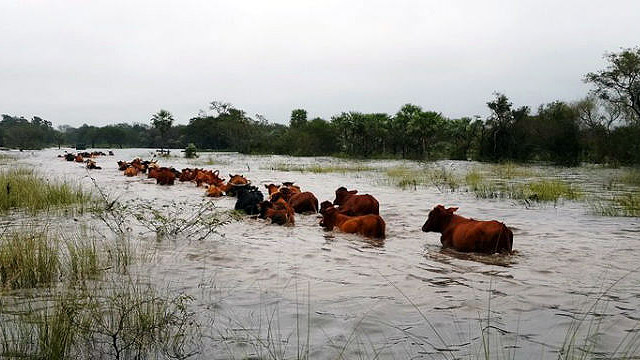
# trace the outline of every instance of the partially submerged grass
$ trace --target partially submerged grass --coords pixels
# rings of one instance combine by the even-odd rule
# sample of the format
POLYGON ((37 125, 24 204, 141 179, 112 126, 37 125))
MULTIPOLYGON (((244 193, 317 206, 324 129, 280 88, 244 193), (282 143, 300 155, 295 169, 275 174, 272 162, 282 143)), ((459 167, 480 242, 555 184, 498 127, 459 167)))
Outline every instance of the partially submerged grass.
POLYGON ((193 158, 188 160, 188 163, 192 165, 201 166, 211 166, 215 165, 220 166, 225 166, 230 164, 231 163, 227 160, 223 160, 217 159, 210 155, 208 156, 203 156, 199 158, 193 158))
POLYGON ((522 166, 512 162, 503 162, 505 163, 495 164, 491 165, 489 169, 492 174, 502 179, 510 179, 523 178, 532 177, 538 174, 531 168, 526 166, 522 166))
POLYGON ((161 293, 148 284, 127 278, 108 281, 108 287, 65 288, 47 297, 30 302, 0 303, 0 357, 40 359, 89 358, 137 359, 142 358, 171 358, 182 359, 192 356, 198 351, 193 330, 195 326, 193 315, 186 306, 193 300, 188 296, 182 294, 175 296, 161 293))
POLYGON ((591 202, 590 205, 594 213, 604 216, 625 217, 640 217, 640 193, 636 192, 631 192, 629 193, 615 196, 607 200, 600 200, 591 202))
POLYGON ((561 180, 541 180, 529 183, 522 187, 522 191, 517 198, 539 201, 545 202, 558 201, 559 199, 574 200, 578 199, 582 196, 582 192, 575 186, 567 183, 561 180))
POLYGON ((629 169, 624 172, 620 178, 620 180, 623 184, 635 186, 640 186, 640 169, 629 169))
POLYGON ((81 281, 98 278, 102 273, 101 265, 104 261, 94 239, 77 234, 74 238, 62 240, 46 229, 18 229, 13 231, 3 233, 0 237, 0 289, 23 289, 41 287, 50 287, 63 280, 76 281, 81 281))
POLYGON ((506 174, 503 178, 497 179, 491 173, 487 174, 482 172, 476 168, 472 169, 466 174, 465 179, 468 189, 475 194, 477 198, 482 198, 486 199, 495 198, 504 198, 517 200, 541 202, 556 202, 561 199, 570 200, 576 200, 581 198, 583 194, 579 187, 556 178, 542 178, 518 179, 518 181, 507 180, 519 176, 523 176, 528 173, 518 167, 516 168, 512 165, 501 165, 498 169, 506 174))
POLYGON ((357 172, 376 171, 376 168, 366 165, 356 163, 323 165, 318 164, 302 165, 296 165, 288 163, 276 163, 267 168, 270 170, 287 172, 307 172, 319 174, 324 173, 344 173, 357 172))
POLYGON ((456 191, 460 186, 460 180, 452 170, 445 167, 421 168, 412 168, 404 166, 397 166, 386 169, 385 174, 389 180, 393 185, 403 189, 411 188, 415 189, 419 186, 434 186, 441 191, 447 191, 445 190, 456 191))
POLYGON ((51 284, 56 280, 60 266, 59 245, 57 240, 49 237, 46 232, 15 232, 0 237, 0 284, 2 288, 16 289, 37 287, 51 284))
POLYGON ((16 157, 8 154, 1 154, 0 152, 0 165, 6 165, 16 161, 17 159, 16 157))
POLYGON ((32 214, 36 214, 45 211, 62 208, 73 208, 82 211, 85 207, 93 204, 94 199, 91 193, 84 190, 79 184, 75 184, 68 182, 58 182, 46 180, 33 169, 23 168, 14 168, 12 169, 0 171, 0 213, 5 214, 12 210, 22 210, 32 214))

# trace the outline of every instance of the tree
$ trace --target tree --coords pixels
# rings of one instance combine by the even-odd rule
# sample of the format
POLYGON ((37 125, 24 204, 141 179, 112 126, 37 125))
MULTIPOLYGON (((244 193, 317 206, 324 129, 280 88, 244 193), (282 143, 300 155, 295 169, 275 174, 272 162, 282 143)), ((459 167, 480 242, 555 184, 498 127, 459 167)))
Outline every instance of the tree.
POLYGON ((605 59, 609 62, 605 69, 590 73, 585 75, 584 81, 588 83, 592 83, 596 88, 591 92, 601 99, 620 107, 626 111, 628 115, 627 119, 640 124, 640 47, 624 49, 619 53, 609 53, 605 54, 605 59))
POLYGON ((295 128, 300 128, 307 124, 307 111, 303 109, 294 109, 291 114, 290 123, 290 127, 295 128))
POLYGON ((164 145, 166 140, 166 135, 170 130, 174 120, 173 115, 169 112, 167 110, 161 109, 158 113, 154 114, 151 120, 152 125, 160 132, 161 138, 162 140, 161 149, 164 145))

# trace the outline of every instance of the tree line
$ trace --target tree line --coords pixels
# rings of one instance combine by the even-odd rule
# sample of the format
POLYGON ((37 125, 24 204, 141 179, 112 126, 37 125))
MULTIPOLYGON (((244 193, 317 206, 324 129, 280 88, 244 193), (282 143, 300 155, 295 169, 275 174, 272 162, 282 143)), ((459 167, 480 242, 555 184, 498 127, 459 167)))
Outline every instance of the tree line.
POLYGON ((527 106, 515 106, 504 93, 495 93, 487 105, 490 115, 484 119, 477 117, 448 118, 438 112, 424 109, 414 104, 405 104, 395 114, 379 113, 343 112, 328 119, 318 118, 309 119, 306 109, 292 110, 288 126, 269 122, 260 115, 250 116, 244 111, 227 103, 215 101, 184 125, 176 125, 170 112, 161 110, 144 123, 107 125, 102 127, 86 125, 75 128, 66 125, 54 130, 49 122, 36 116, 31 120, 4 115, 0 124, 0 146, 18 148, 38 148, 55 144, 85 144, 90 147, 160 147, 183 148, 192 143, 199 149, 235 151, 258 154, 316 155, 336 155, 367 158, 378 157, 433 160, 442 158, 493 161, 511 160, 520 161, 545 161, 568 165, 585 162, 640 164, 640 72, 640 47, 606 54, 608 66, 604 69, 585 75, 584 81, 593 85, 593 90, 583 99, 572 102, 556 101, 541 105, 535 111, 527 106))

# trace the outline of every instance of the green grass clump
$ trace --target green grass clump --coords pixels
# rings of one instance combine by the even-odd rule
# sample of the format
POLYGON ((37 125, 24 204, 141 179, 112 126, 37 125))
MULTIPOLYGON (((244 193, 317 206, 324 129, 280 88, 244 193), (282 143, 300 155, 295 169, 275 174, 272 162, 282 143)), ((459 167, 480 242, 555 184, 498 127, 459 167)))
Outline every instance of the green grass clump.
POLYGON ((581 197, 582 195, 581 191, 574 186, 559 180, 540 180, 528 184, 522 188, 522 192, 517 192, 524 199, 546 202, 556 201, 562 198, 569 200, 575 200, 581 197))
POLYGON ((32 169, 22 168, 16 168, 0 171, 0 213, 5 214, 11 210, 24 210, 31 214, 35 214, 44 211, 66 207, 75 207, 83 210, 85 206, 93 203, 94 199, 90 192, 85 192, 79 184, 72 184, 68 182, 59 182, 49 181, 45 179, 32 169))
POLYGON ((80 281, 92 279, 96 279, 101 273, 101 258, 100 253, 93 238, 79 236, 75 239, 66 241, 66 252, 65 267, 70 279, 74 281, 80 281))
POLYGON ((0 285, 4 288, 14 289, 27 288, 32 288, 51 284, 55 281, 60 267, 59 246, 56 239, 51 239, 44 233, 15 232, 4 236, 0 239, 0 285))
POLYGON ((616 196, 608 200, 593 202, 590 205, 594 213, 604 216, 621 217, 640 217, 640 193, 636 192, 616 196))
POLYGON ((417 186, 434 186, 442 191, 447 190, 456 191, 460 186, 460 181, 456 175, 450 170, 443 167, 439 168, 427 168, 417 169, 404 166, 397 166, 385 169, 385 174, 389 180, 393 185, 403 189, 410 188, 417 188, 417 186))

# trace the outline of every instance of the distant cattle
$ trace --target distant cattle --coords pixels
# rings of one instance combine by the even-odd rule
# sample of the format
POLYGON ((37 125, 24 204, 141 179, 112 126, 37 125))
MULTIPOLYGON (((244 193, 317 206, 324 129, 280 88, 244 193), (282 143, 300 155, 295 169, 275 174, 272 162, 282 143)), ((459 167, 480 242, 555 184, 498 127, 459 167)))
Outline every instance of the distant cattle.
POLYGON ((441 242, 444 248, 452 248, 458 251, 465 252, 496 253, 511 252, 513 243, 513 232, 504 224, 497 221, 480 221, 467 218, 454 214, 458 209, 457 207, 446 208, 442 205, 438 205, 430 211, 427 220, 423 226, 421 231, 428 232, 437 232, 441 233, 441 242))
POLYGON ((89 158, 86 162, 86 168, 89 169, 94 169, 98 170, 102 169, 99 165, 98 167, 96 163, 94 160, 90 159, 89 158))
POLYGON ((366 194, 364 195, 356 195, 358 191, 354 190, 349 191, 344 187, 340 187, 335 191, 336 197, 332 205, 338 205, 341 213, 352 216, 372 214, 379 215, 379 202, 371 195, 366 194))
POLYGON ((321 224, 323 226, 329 230, 333 230, 337 226, 342 232, 349 233, 356 233, 371 238, 384 239, 385 237, 386 224, 380 216, 375 214, 371 214, 356 216, 350 216, 339 212, 330 202, 326 201, 321 204, 321 213, 323 217, 321 224))
POLYGON ((254 186, 247 185, 236 188, 237 200, 234 209, 237 210, 241 210, 250 215, 254 215, 259 214, 260 210, 259 211, 258 205, 264 198, 262 193, 254 186))

